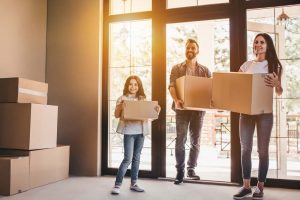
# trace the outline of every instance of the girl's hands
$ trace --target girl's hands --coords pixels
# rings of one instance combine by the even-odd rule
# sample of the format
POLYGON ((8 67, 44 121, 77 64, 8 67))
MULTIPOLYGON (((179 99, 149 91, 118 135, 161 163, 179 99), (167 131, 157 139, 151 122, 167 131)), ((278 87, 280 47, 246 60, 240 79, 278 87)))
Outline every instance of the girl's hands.
POLYGON ((274 71, 272 74, 268 74, 265 78, 264 80, 266 84, 266 86, 272 87, 276 87, 276 88, 281 86, 281 84, 277 75, 274 71))
POLYGON ((122 112, 125 105, 124 101, 122 99, 116 106, 114 116, 115 114, 116 119, 117 118, 121 117, 122 112))

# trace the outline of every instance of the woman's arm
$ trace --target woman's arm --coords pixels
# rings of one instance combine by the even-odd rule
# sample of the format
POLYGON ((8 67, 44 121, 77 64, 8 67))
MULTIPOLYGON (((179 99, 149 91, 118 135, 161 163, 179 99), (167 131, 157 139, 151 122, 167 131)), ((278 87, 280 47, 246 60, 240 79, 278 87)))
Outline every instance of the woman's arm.
POLYGON ((275 87, 276 94, 280 96, 282 94, 283 90, 281 83, 281 80, 279 76, 274 72, 272 73, 274 74, 268 74, 265 78, 265 82, 267 86, 271 87, 275 87))

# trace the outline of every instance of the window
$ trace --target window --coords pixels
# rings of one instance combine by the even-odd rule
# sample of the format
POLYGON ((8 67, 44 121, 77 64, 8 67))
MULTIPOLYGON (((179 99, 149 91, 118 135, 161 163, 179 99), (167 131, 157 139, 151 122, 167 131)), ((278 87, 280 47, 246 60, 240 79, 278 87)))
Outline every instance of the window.
POLYGON ((168 9, 173 8, 188 7, 193 6, 197 6, 208 5, 222 3, 229 3, 229 0, 168 0, 167 3, 167 7, 168 9))
MULTIPOLYGON (((137 75, 141 78, 145 91, 148 100, 151 100, 151 84, 152 80, 151 69, 152 69, 151 62, 152 43, 151 20, 143 20, 139 21, 134 21, 115 23, 110 23, 110 34, 109 59, 109 95, 108 99, 109 111, 109 133, 108 166, 111 167, 118 168, 123 158, 123 135, 116 132, 118 121, 114 116, 114 111, 117 98, 122 96, 124 84, 128 76, 133 75, 137 75)), ((146 136, 144 144, 143 154, 140 169, 151 169, 151 136, 146 136)))
POLYGON ((147 11, 151 11, 152 7, 152 0, 110 0, 110 15, 121 14, 130 13, 147 11))

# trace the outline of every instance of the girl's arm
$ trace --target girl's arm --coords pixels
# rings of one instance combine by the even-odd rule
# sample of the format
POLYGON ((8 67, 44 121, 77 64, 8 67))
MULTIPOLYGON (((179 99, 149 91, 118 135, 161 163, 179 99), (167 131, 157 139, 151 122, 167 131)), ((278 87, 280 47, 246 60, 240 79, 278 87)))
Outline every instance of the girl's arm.
POLYGON ((116 118, 120 118, 122 113, 123 107, 123 100, 121 99, 120 98, 117 102, 114 114, 116 118))

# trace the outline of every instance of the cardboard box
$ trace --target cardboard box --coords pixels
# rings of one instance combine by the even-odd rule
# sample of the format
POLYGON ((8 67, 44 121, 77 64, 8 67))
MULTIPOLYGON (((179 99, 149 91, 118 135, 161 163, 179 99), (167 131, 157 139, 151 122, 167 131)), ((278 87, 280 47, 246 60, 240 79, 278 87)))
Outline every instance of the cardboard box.
POLYGON ((0 195, 11 195, 19 193, 25 191, 29 189, 29 157, 18 157, 0 156, 0 195))
POLYGON ((264 78, 266 74, 252 74, 240 72, 214 72, 213 75, 213 86, 212 99, 214 108, 222 109, 231 111, 239 113, 250 114, 252 115, 266 113, 271 113, 273 108, 273 88, 265 86, 264 78))
POLYGON ((158 118, 158 114, 154 107, 158 105, 158 102, 156 101, 129 101, 125 100, 124 102, 125 104, 122 114, 122 118, 126 120, 153 120, 158 118))
POLYGON ((30 188, 33 188, 41 186, 61 180, 66 179, 69 175, 69 166, 70 146, 59 146, 54 148, 35 150, 30 151, 26 150, 0 149, 0 154, 19 156, 29 156, 29 184, 30 188))
POLYGON ((22 78, 0 78, 0 102, 5 103, 9 102, 10 103, 28 103, 47 104, 47 100, 48 84, 46 83, 39 82, 26 79, 22 78))
POLYGON ((70 150, 70 146, 60 146, 55 148, 31 151, 29 156, 30 158, 30 188, 32 188, 44 185, 61 180, 68 178, 69 174, 69 162, 70 150))
POLYGON ((58 107, 56 106, 36 104, 10 103, 0 103, 0 148, 5 148, 20 149, 29 150, 47 148, 51 148, 56 147, 57 139, 57 127, 58 107))
POLYGON ((176 80, 176 89, 177 97, 183 101, 184 103, 183 107, 187 110, 202 110, 206 108, 211 108, 212 88, 212 78, 201 77, 193 76, 184 76, 177 79, 176 80))

